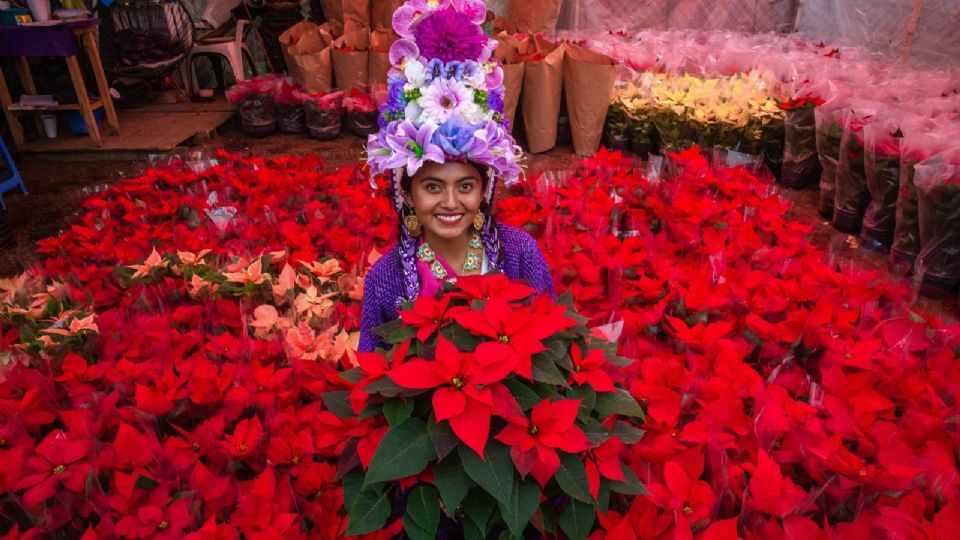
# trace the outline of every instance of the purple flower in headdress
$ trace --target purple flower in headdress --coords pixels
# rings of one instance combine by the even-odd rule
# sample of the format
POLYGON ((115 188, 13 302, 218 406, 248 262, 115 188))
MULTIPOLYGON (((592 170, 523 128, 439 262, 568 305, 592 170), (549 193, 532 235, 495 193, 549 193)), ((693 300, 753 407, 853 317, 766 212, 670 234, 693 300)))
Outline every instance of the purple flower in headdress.
POLYGON ((470 17, 451 8, 447 8, 436 11, 430 15, 425 17, 416 25, 413 34, 423 57, 431 59, 439 59, 444 62, 472 60, 476 60, 482 57, 487 42, 487 38, 482 29, 471 21, 470 17))
POLYGON ((444 163, 444 155, 442 149, 432 142, 432 137, 437 128, 435 124, 428 122, 423 123, 419 127, 408 121, 402 121, 393 126, 392 133, 388 133, 385 138, 386 143, 391 153, 382 165, 385 170, 405 166, 408 174, 413 176, 419 170, 425 161, 444 163))
POLYGON ((468 155, 472 147, 474 138, 473 136, 475 127, 457 118, 452 118, 443 124, 434 134, 433 141, 443 149, 446 154, 452 157, 458 157, 468 155))
POLYGON ((454 61, 446 64, 445 69, 445 74, 446 78, 454 79, 459 81, 463 81, 464 67, 464 62, 454 61))
POLYGON ((444 78, 446 70, 445 63, 439 59, 436 58, 429 61, 426 67, 427 76, 426 79, 428 83, 436 79, 440 79, 444 78))
POLYGON ((415 42, 409 39, 401 39, 394 42, 391 46, 388 55, 389 60, 392 66, 402 70, 404 69, 408 60, 419 58, 420 52, 415 42))
POLYGON ((488 104, 489 109, 495 112, 503 113, 504 109, 504 91, 502 87, 488 92, 487 106, 488 104))
POLYGON ((388 81, 388 92, 385 104, 392 110, 403 110, 406 104, 404 93, 404 81, 401 79, 393 79, 388 81))
POLYGON ((483 24, 486 19, 487 8, 485 3, 481 0, 450 0, 451 7, 464 14, 475 24, 479 25, 483 24))
POLYGON ((494 89, 502 87, 504 82, 504 73, 502 67, 499 62, 489 62, 484 65, 484 69, 487 74, 484 85, 488 89, 494 89))
POLYGON ((463 63, 463 69, 462 80, 474 87, 479 88, 483 85, 486 75, 481 64, 471 60, 469 60, 463 63))

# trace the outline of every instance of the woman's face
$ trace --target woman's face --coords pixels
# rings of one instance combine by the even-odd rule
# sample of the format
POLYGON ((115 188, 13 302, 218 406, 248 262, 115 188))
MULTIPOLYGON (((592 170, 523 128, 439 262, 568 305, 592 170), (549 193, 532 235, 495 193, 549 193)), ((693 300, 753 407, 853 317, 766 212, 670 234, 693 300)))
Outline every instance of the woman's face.
POLYGON ((466 238, 468 231, 473 227, 474 219, 480 210, 483 199, 483 182, 480 171, 469 163, 451 162, 440 164, 430 162, 425 164, 412 179, 409 193, 405 194, 406 201, 410 204, 428 236, 438 239, 452 240, 458 238, 466 238))

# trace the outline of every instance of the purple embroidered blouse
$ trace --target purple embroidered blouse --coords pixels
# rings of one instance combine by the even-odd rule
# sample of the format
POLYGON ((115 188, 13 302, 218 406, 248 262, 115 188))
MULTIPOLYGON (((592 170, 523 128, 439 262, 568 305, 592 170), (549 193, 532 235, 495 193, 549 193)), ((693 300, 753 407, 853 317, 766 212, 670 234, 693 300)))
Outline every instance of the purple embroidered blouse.
MULTIPOLYGON (((365 280, 359 344, 358 352, 371 352, 383 345, 382 340, 371 332, 374 328, 399 317, 398 308, 403 299, 405 291, 399 249, 395 246, 373 265, 365 280)), ((551 274, 537 243, 527 232, 514 227, 498 223, 497 227, 503 259, 503 271, 509 278, 526 281, 530 286, 539 292, 546 291, 555 296, 551 274)))

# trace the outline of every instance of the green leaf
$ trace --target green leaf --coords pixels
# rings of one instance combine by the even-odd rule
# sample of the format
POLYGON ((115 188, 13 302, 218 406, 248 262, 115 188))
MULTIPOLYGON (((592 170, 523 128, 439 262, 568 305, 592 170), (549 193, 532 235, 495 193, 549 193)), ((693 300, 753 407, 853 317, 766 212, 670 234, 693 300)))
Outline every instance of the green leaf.
POLYGON ((344 476, 341 482, 343 487, 344 506, 351 509, 357 497, 361 492, 363 488, 364 472, 361 468, 356 468, 344 476))
POLYGON ((537 404, 541 402, 542 398, 532 389, 523 382, 516 378, 511 378, 504 381, 503 383, 509 390, 523 410, 527 411, 531 409, 537 404))
POLYGON ((583 431, 592 444, 599 445, 603 443, 609 436, 609 432, 596 418, 590 418, 583 427, 583 431))
POLYGON ((356 384, 363 378, 363 372, 361 368, 357 367, 347 371, 341 372, 339 375, 339 377, 351 383, 356 384))
POLYGON ((594 500, 589 490, 589 486, 583 462, 576 455, 560 452, 560 466, 555 475, 558 484, 563 491, 575 499, 592 504, 594 500))
POLYGON ((410 417, 413 411, 413 400, 391 399, 383 404, 383 414, 391 427, 398 425, 410 417))
POLYGON ((514 538, 523 538, 523 532, 537 508, 539 504, 541 492, 539 486, 534 479, 530 478, 526 481, 522 481, 515 476, 509 500, 505 503, 501 502, 499 506, 502 517, 514 538))
POLYGON ((477 538, 485 538, 489 529, 490 522, 496 503, 486 492, 481 489, 472 489, 462 503, 462 508, 467 519, 464 522, 465 532, 475 529, 478 534, 477 538))
POLYGON ((498 502, 505 503, 509 500, 513 486, 513 481, 515 474, 513 464, 507 447, 497 442, 492 442, 487 445, 484 461, 474 451, 464 446, 459 446, 458 452, 463 464, 464 469, 469 476, 498 502))
POLYGON ((327 410, 334 414, 337 418, 344 419, 352 418, 354 415, 349 399, 349 391, 335 391, 322 394, 321 397, 327 410))
POLYGON ((615 423, 612 433, 614 435, 621 439, 624 444, 631 445, 635 444, 641 440, 645 433, 645 431, 622 421, 619 421, 615 423))
POLYGON ((393 398, 398 396, 406 390, 397 385, 388 377, 382 377, 382 378, 368 385, 364 390, 366 392, 370 394, 377 394, 389 398, 393 398))
POLYGON ((556 300, 556 304, 560 305, 564 305, 570 308, 575 308, 574 301, 571 290, 567 289, 562 295, 558 296, 556 300))
POLYGON ((367 406, 357 417, 358 420, 364 420, 370 418, 374 418, 380 416, 382 416, 383 412, 381 402, 376 404, 372 404, 367 406))
POLYGON ((452 454, 433 467, 433 472, 436 486, 439 491, 441 499, 451 515, 461 503, 469 490, 475 483, 465 471, 458 455, 452 454))
POLYGON ((622 469, 627 480, 622 481, 615 481, 611 482, 611 490, 626 495, 639 495, 646 494, 647 490, 631 469, 626 464, 621 464, 622 469))
POLYGON ((593 505, 576 500, 572 500, 560 515, 558 521, 561 528, 566 534, 570 540, 585 540, 592 530, 594 522, 596 518, 596 511, 593 505))
POLYGON ((460 443, 459 439, 452 430, 447 421, 436 422, 434 416, 431 415, 427 424, 427 428, 428 434, 436 452, 439 460, 444 460, 460 443))
POLYGON ((389 481, 416 475, 425 469, 429 461, 437 457, 428 435, 425 422, 415 418, 409 418, 402 423, 388 430, 377 449, 369 466, 364 484, 368 486, 375 483, 389 481))
POLYGON ((557 518, 556 509, 551 502, 548 500, 540 504, 540 510, 543 517, 543 521, 545 532, 550 534, 553 537, 557 537, 557 518))
POLYGON ((533 356, 532 363, 532 376, 535 381, 541 382, 553 385, 564 386, 567 384, 566 377, 562 374, 554 361, 541 356, 542 353, 533 356))
POLYGON ((135 484, 135 488, 140 489, 148 490, 152 490, 159 485, 158 481, 144 475, 140 474, 137 478, 135 484))
POLYGON ((399 344, 408 339, 415 337, 417 332, 416 328, 408 325, 400 319, 395 319, 373 329, 372 333, 383 339, 384 342, 395 345, 399 344))
POLYGON ((568 396, 573 399, 580 399, 581 401, 576 419, 582 422, 587 422, 591 415, 596 405, 597 393, 590 385, 575 386, 572 390, 567 392, 568 396))
POLYGON ((391 513, 391 506, 383 489, 380 487, 375 490, 370 489, 362 491, 357 497, 349 511, 348 524, 346 531, 346 535, 357 535, 369 533, 383 528, 391 513))
POLYGON ((644 417, 644 413, 638 402, 631 396, 629 392, 623 389, 613 392, 604 392, 598 394, 596 406, 596 411, 600 418, 606 418, 615 414, 634 417, 638 418, 642 420, 644 417))
POLYGON ((619 368, 625 368, 629 367, 635 363, 637 359, 633 359, 616 355, 612 355, 607 357, 607 362, 612 365, 619 368))
POLYGON ((599 487, 596 508, 598 512, 605 513, 609 512, 611 490, 610 481, 605 478, 601 477, 599 487))
POLYGON ((411 491, 407 499, 407 506, 403 521, 404 529, 411 539, 433 540, 436 536, 440 520, 440 510, 437 490, 433 486, 421 485, 411 491))
POLYGON ((463 352, 473 352, 476 348, 484 339, 475 335, 462 326, 456 323, 452 323, 442 328, 440 333, 446 338, 457 345, 458 349, 463 352))

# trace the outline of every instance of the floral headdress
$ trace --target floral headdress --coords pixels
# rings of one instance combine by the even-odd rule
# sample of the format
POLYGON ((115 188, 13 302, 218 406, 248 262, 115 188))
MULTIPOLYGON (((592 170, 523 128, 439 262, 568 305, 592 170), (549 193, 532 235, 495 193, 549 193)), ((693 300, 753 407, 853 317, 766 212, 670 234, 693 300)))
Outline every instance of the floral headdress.
POLYGON ((498 42, 488 38, 480 26, 485 20, 486 8, 482 0, 409 0, 394 13, 393 26, 401 38, 392 45, 388 56, 392 66, 388 78, 388 99, 379 110, 380 132, 368 138, 367 158, 373 174, 384 174, 403 167, 412 177, 427 160, 442 163, 448 160, 470 161, 491 168, 508 183, 515 181, 520 173, 519 159, 522 153, 510 134, 508 123, 503 113, 504 95, 502 67, 491 56, 498 42))
MULTIPOLYGON (((482 0, 409 0, 394 12, 393 28, 401 37, 389 50, 388 98, 379 111, 380 132, 368 138, 367 159, 373 177, 384 173, 392 176, 395 208, 401 213, 405 212, 400 183, 405 173, 411 177, 427 162, 465 161, 484 166, 489 174, 485 196, 488 206, 493 204, 496 180, 501 177, 509 185, 520 177, 522 151, 510 134, 509 122, 504 115, 504 75, 502 66, 491 56, 498 42, 489 38, 481 28, 486 16, 486 6, 482 0)), ((400 244, 409 298, 413 299, 419 291, 413 259, 414 242, 401 225, 400 244)), ((481 233, 490 265, 498 269, 499 246, 493 220, 489 220, 481 233)))

